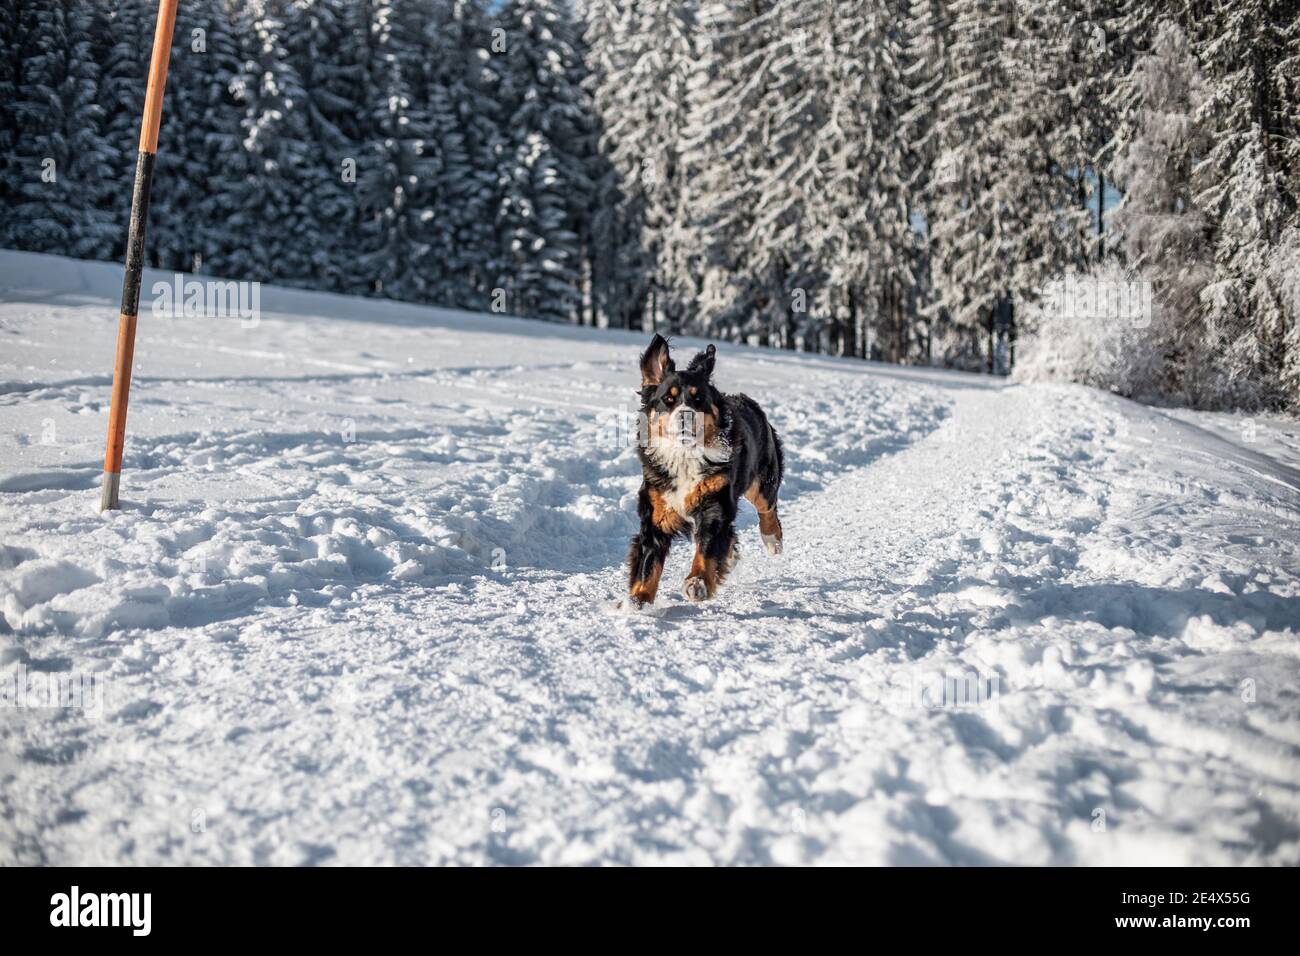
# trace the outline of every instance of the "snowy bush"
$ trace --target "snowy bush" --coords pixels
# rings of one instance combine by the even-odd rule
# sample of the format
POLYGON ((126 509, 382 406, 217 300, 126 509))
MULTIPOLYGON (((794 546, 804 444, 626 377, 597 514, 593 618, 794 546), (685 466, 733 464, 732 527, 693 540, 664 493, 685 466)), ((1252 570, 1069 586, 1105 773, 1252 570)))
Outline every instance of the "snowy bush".
POLYGON ((1026 330, 1017 358, 1015 378, 1020 381, 1070 381, 1105 389, 1125 396, 1154 397, 1160 393, 1165 360, 1159 309, 1153 299, 1150 284, 1114 264, 1080 275, 1070 275, 1049 283, 1038 300, 1023 305, 1020 311, 1026 330))

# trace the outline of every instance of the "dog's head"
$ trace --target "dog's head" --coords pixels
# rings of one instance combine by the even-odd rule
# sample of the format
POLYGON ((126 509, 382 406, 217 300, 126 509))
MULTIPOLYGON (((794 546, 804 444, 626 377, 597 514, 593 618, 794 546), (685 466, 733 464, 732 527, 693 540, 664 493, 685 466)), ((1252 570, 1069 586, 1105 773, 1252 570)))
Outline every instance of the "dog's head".
POLYGON ((711 344, 693 358, 685 370, 678 371, 672 358, 667 340, 657 332, 641 357, 641 390, 642 412, 648 428, 650 442, 662 441, 671 444, 712 446, 718 435, 721 395, 713 386, 711 379, 715 363, 716 349, 711 344))

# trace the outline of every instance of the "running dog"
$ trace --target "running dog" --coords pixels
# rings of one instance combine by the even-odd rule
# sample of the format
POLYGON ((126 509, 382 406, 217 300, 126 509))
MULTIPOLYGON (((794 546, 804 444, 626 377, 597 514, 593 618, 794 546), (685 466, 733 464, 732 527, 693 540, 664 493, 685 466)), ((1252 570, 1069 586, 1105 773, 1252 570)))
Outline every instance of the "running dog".
POLYGON ((641 530, 632 539, 629 555, 629 597, 635 607, 654 603, 666 557, 674 537, 692 535, 697 549, 682 591, 693 603, 712 598, 738 557, 735 521, 740 497, 748 499, 758 512, 761 537, 769 554, 779 554, 782 549, 782 528, 777 511, 777 497, 783 474, 783 452, 780 440, 759 405, 744 394, 724 395, 712 383, 716 354, 713 344, 697 354, 684 371, 677 371, 667 341, 657 333, 641 357, 641 431, 638 450, 644 476, 637 503, 641 530))

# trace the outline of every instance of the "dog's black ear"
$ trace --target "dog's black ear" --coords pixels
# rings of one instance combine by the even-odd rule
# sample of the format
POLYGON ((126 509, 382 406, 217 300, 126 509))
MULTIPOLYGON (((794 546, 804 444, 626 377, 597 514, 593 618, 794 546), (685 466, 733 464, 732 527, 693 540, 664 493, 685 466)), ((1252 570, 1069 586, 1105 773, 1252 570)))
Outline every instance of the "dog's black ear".
POLYGON ((689 371, 694 372, 698 372, 703 371, 707 377, 711 377, 714 369, 716 354, 715 345, 709 344, 703 352, 697 353, 690 363, 689 371))
POLYGON ((668 341, 657 332, 641 357, 640 364, 642 376, 642 386, 656 386, 662 383, 664 377, 675 369, 674 361, 670 358, 668 341))

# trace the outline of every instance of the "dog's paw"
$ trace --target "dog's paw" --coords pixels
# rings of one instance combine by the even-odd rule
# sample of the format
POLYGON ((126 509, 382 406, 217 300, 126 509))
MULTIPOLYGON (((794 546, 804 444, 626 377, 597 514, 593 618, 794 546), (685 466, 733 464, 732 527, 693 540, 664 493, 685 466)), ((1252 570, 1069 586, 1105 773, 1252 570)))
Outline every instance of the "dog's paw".
POLYGON ((617 600, 613 606, 614 610, 624 614, 648 616, 656 616, 660 613, 653 601, 649 601, 630 596, 626 596, 617 600))
POLYGON ((762 534, 762 539, 767 552, 771 555, 778 555, 782 553, 783 547, 783 543, 781 537, 774 535, 762 534))
POLYGON ((683 594, 689 600, 696 603, 704 601, 710 597, 709 590, 706 580, 701 576, 693 576, 686 579, 683 586, 683 594))

